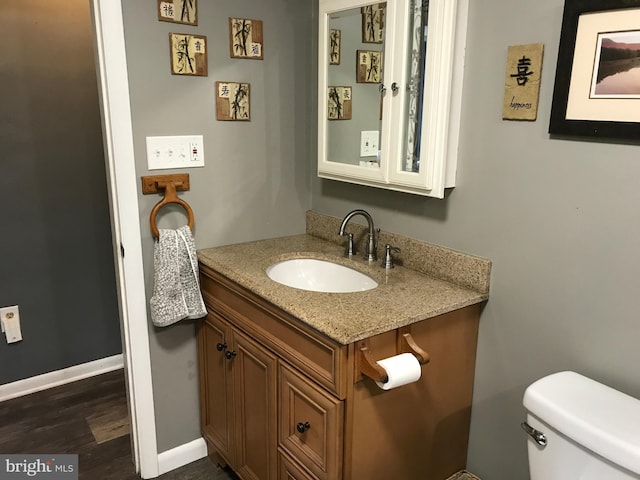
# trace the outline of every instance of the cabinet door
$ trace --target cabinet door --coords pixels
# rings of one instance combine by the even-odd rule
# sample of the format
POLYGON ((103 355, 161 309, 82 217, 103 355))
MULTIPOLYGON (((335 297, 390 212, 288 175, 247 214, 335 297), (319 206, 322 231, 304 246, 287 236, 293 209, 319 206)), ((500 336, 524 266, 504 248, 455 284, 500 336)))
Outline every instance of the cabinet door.
POLYGON ((232 335, 232 348, 229 352, 229 362, 233 364, 235 415, 236 459, 234 469, 243 480, 276 480, 277 474, 277 358, 258 344, 234 329, 232 335))
POLYGON ((279 386, 280 390, 279 435, 280 446, 307 468, 320 480, 336 480, 342 478, 343 416, 343 403, 306 379, 282 362, 280 366, 279 386))
POLYGON ((318 480, 313 475, 304 470, 285 454, 280 451, 279 458, 279 480, 318 480))
POLYGON ((231 380, 231 364, 225 356, 230 340, 231 329, 228 323, 210 311, 200 324, 198 334, 199 347, 201 426, 202 432, 206 439, 213 444, 218 452, 230 466, 234 464, 233 451, 233 392, 231 380))

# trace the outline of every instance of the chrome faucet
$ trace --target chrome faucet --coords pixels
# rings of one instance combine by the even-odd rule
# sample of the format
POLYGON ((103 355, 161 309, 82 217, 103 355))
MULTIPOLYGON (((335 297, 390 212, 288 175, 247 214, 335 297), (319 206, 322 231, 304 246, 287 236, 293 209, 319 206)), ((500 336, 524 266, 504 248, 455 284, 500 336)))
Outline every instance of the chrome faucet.
POLYGON ((377 236, 373 220, 370 214, 364 210, 360 209, 356 209, 347 214, 342 221, 339 232, 340 236, 350 235, 344 232, 347 224, 353 216, 358 215, 364 216, 368 223, 368 233, 367 244, 364 258, 371 262, 377 260, 377 236))

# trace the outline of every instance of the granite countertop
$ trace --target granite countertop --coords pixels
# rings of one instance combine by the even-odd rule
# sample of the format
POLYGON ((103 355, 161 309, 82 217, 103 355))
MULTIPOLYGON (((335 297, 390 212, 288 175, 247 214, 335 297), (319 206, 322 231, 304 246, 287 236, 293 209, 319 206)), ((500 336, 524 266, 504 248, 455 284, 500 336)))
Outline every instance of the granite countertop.
POLYGON ((198 250, 198 258, 201 263, 234 281, 339 343, 346 345, 359 340, 487 300, 489 293, 468 288, 401 266, 388 270, 381 267, 379 261, 372 264, 360 257, 350 259, 343 256, 344 246, 307 234, 298 235, 198 250), (291 258, 314 258, 328 260, 351 267, 368 275, 378 282, 378 287, 368 291, 351 293, 326 293, 306 291, 282 285, 270 279, 265 272, 267 267, 277 262, 291 258))

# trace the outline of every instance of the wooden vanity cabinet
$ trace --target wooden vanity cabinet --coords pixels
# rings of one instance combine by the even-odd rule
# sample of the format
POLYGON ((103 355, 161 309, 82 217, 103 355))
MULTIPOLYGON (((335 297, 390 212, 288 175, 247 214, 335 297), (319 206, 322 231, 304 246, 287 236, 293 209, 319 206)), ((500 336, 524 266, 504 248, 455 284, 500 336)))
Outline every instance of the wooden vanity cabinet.
POLYGON ((392 330, 349 345, 343 345, 314 330, 258 296, 201 264, 201 286, 209 314, 199 322, 198 333, 201 415, 202 432, 213 458, 227 464, 244 480, 386 480, 393 478, 408 480, 442 480, 465 467, 469 427, 479 311, 479 305, 474 305, 410 325, 413 338, 430 356, 419 381, 390 391, 383 391, 357 371, 356 352, 366 343, 376 361, 397 354, 398 331, 392 330))

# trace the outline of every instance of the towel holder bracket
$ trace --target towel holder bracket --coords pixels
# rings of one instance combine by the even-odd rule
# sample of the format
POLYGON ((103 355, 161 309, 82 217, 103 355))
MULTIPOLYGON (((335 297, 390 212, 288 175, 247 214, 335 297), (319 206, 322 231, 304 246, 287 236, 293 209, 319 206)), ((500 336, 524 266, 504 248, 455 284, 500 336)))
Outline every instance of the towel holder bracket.
POLYGON ((142 176, 142 190, 143 194, 164 193, 167 185, 172 184, 174 185, 176 191, 188 191, 190 188, 189 174, 171 174, 167 175, 142 176))

